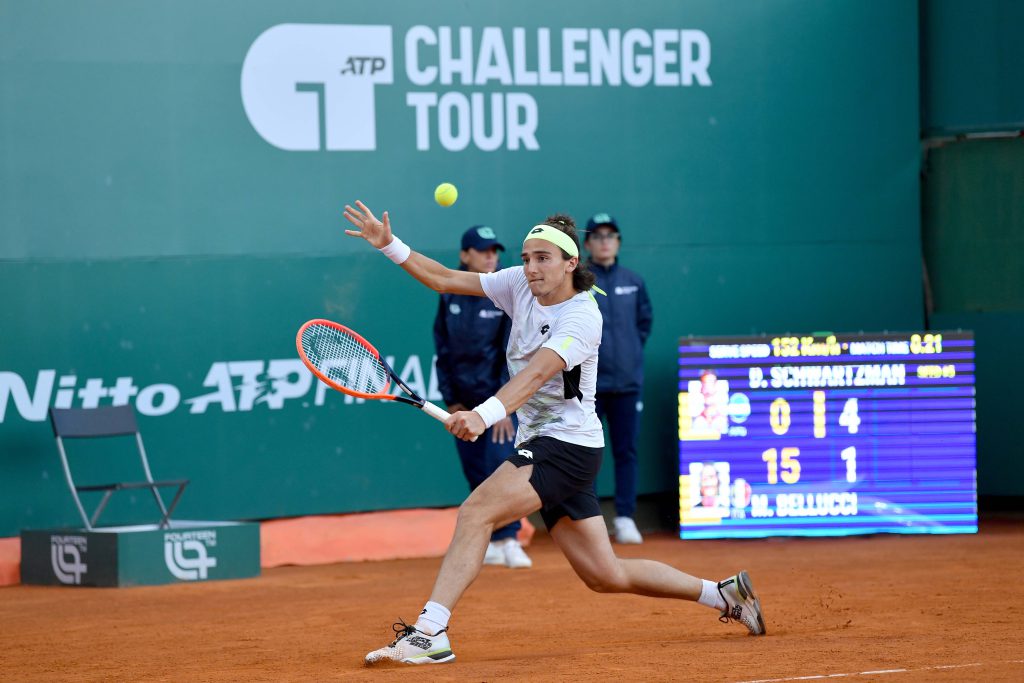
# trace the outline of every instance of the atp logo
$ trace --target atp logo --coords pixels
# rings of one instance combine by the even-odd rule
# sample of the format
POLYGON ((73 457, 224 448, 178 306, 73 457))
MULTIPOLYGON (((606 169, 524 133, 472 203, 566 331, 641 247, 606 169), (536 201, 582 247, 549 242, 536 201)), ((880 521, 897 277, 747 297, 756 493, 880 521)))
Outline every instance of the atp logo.
POLYGON ((87 550, 87 538, 83 536, 51 536, 51 564, 55 575, 61 583, 69 585, 81 585, 83 575, 87 572, 87 565, 82 559, 87 550))
POLYGON ((265 31, 252 44, 242 65, 241 92, 244 110, 252 126, 263 139, 278 148, 290 151, 371 151, 376 149, 375 85, 393 83, 392 30, 390 26, 353 25, 279 24, 265 31))
POLYGON ((216 546, 216 531, 204 530, 192 532, 170 532, 164 534, 164 551, 165 563, 171 574, 180 580, 187 581, 204 580, 208 579, 208 570, 217 567, 217 559, 210 555, 208 548, 216 546))

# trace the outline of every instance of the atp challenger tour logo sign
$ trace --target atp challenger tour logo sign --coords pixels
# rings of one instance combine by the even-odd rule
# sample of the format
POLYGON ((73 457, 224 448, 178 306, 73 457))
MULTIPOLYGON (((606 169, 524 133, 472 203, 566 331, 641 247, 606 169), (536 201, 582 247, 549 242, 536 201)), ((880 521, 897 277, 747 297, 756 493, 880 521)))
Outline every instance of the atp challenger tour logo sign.
MULTIPOLYGON (((428 151, 435 141, 448 151, 462 151, 471 146, 483 151, 539 149, 540 112, 535 97, 524 89, 540 87, 710 87, 711 43, 702 30, 672 28, 628 29, 459 27, 411 26, 402 39, 404 78, 416 88, 405 91, 406 121, 415 132, 416 150, 428 151)), ((241 93, 244 109, 253 128, 271 145, 289 151, 368 151, 378 149, 376 88, 395 84, 393 27, 378 25, 279 24, 264 31, 251 45, 241 69, 241 93)))
MULTIPOLYGON (((14 372, 0 371, 0 424, 8 418, 10 403, 24 421, 45 421, 50 406, 58 408, 91 408, 133 404, 138 413, 148 416, 160 416, 187 409, 189 413, 200 414, 213 410, 225 412, 247 412, 262 407, 272 410, 283 409, 288 402, 298 402, 302 407, 323 406, 329 394, 345 404, 363 404, 364 400, 335 392, 316 379, 299 359, 218 361, 211 364, 200 387, 183 387, 169 383, 139 384, 132 376, 120 376, 111 381, 98 376, 83 378, 72 372, 61 374, 55 369, 38 370, 34 378, 26 378, 14 372)), ((399 373, 400 378, 419 395, 434 402, 442 399, 439 391, 434 356, 425 374, 419 355, 408 356, 399 373)), ((386 363, 397 370, 394 356, 387 356, 386 363)))

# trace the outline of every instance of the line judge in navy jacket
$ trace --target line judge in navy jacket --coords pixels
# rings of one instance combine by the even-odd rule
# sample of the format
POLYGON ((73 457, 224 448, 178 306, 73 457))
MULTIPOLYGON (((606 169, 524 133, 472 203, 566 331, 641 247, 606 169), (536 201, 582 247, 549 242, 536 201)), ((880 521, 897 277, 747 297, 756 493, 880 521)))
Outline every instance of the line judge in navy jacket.
POLYGON ((643 384, 643 349, 652 327, 652 308, 643 279, 636 273, 618 264, 621 235, 617 221, 608 213, 597 213, 588 220, 585 246, 590 254, 589 269, 597 276, 597 285, 607 294, 596 298, 603 317, 603 331, 599 354, 596 405, 598 417, 607 420, 615 466, 615 538, 620 543, 642 543, 642 537, 633 519, 636 508, 636 484, 638 468, 636 444, 642 403, 641 396, 643 384))
MULTIPOLYGON (((511 327, 511 319, 488 298, 468 295, 441 294, 434 326, 434 334, 437 356, 436 368, 440 392, 450 412, 468 410, 492 396, 508 379, 505 353, 511 327)), ((513 448, 516 426, 514 416, 509 416, 495 424, 474 442, 455 440, 463 471, 472 491, 505 460, 513 448)), ((471 272, 486 273, 498 270, 498 250, 504 250, 492 228, 481 224, 468 229, 462 236, 460 256, 461 268, 471 272)), ((517 568, 528 568, 533 564, 516 538, 522 523, 516 521, 493 532, 483 563, 517 568)))

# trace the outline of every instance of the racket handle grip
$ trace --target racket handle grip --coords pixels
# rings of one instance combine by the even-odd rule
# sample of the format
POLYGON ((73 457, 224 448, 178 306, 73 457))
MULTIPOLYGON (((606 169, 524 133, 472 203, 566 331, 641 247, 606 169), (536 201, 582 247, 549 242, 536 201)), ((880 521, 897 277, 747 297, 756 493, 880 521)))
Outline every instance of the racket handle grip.
MULTIPOLYGON (((422 410, 432 417, 443 423, 445 423, 450 416, 448 412, 436 405, 428 401, 424 401, 422 408, 422 410)), ((478 437, 474 437, 471 441, 475 442, 478 437)))
POLYGON ((450 417, 450 413, 429 401, 423 401, 422 410, 432 417, 443 423, 450 417))

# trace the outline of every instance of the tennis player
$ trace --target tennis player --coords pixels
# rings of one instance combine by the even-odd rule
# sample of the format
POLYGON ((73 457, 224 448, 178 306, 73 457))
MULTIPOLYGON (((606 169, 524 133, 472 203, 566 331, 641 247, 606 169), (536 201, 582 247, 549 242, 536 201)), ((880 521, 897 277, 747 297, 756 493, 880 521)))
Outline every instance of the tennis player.
POLYGON ((346 229, 346 234, 367 240, 416 279, 436 292, 486 296, 513 319, 507 352, 511 380, 473 410, 454 412, 445 425, 459 439, 472 439, 514 411, 518 412, 517 451, 469 495, 459 510, 456 529, 429 598, 414 625, 395 623, 396 638, 388 645, 365 655, 366 664, 390 661, 414 664, 451 662, 455 658, 447 632, 451 611, 480 571, 492 530, 539 510, 551 536, 584 584, 598 593, 626 593, 694 601, 719 612, 721 621, 740 621, 753 636, 766 634, 759 600, 745 571, 719 582, 699 579, 657 561, 615 557, 593 486, 602 457, 603 432, 595 411, 596 375, 603 320, 590 290, 596 279, 579 260, 579 242, 572 218, 555 214, 526 232, 521 253, 523 265, 485 274, 453 270, 414 251, 393 235, 387 211, 379 221, 367 206, 358 200, 355 207, 345 206, 345 217, 356 229, 346 229))

